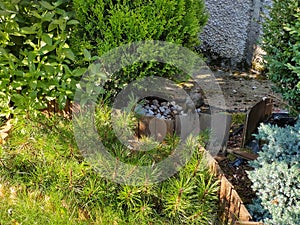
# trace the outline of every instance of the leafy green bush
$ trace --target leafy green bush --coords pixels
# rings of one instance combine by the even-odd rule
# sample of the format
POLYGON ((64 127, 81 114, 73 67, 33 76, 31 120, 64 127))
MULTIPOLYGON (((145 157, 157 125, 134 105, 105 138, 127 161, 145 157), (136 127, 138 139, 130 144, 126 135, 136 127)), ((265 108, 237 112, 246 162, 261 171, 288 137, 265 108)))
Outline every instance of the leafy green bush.
POLYGON ((259 129, 259 133, 256 137, 266 142, 259 154, 258 159, 251 164, 256 170, 248 172, 253 184, 252 188, 257 192, 258 199, 253 204, 248 207, 252 210, 255 217, 262 220, 267 224, 274 225, 295 225, 300 223, 300 141, 300 120, 299 118, 297 124, 293 127, 288 126, 284 128, 276 127, 278 126, 262 125, 259 129))
POLYGON ((276 90, 282 94, 283 98, 289 102, 289 103, 295 110, 300 111, 300 53, 300 29, 299 0, 287 0, 283 1, 279 0, 273 0, 273 6, 270 11, 270 16, 268 17, 263 25, 263 48, 267 54, 265 58, 267 62, 268 76, 276 85, 276 90))
POLYGON ((79 53, 75 54, 69 41, 74 25, 79 22, 74 17, 69 0, 63 0, 40 1, 32 0, 15 0, 11 1, 5 0, 0 3, 0 75, 1 79, 0 84, 0 102, 1 114, 6 116, 10 113, 12 105, 21 109, 40 109, 46 107, 47 102, 54 100, 58 102, 60 107, 63 107, 67 98, 72 98, 76 83, 86 69, 77 67, 76 60, 81 57, 79 53))
MULTIPOLYGON (((114 1, 100 0, 73 0, 74 6, 79 23, 77 27, 76 35, 74 35, 74 45, 79 48, 85 48, 91 51, 93 55, 101 56, 108 51, 125 44, 139 41, 150 40, 155 40, 171 42, 184 46, 193 50, 194 47, 199 45, 199 34, 207 19, 207 14, 204 8, 204 0, 172 0, 168 1, 162 0, 137 0, 133 1, 121 0, 114 1)), ((143 63, 136 63, 123 69, 118 73, 111 75, 110 82, 107 82, 106 88, 110 90, 121 89, 129 82, 140 77, 153 75, 171 78, 175 75, 182 72, 173 66, 157 62, 145 62, 143 63)), ((132 48, 133 53, 140 50, 132 48)))

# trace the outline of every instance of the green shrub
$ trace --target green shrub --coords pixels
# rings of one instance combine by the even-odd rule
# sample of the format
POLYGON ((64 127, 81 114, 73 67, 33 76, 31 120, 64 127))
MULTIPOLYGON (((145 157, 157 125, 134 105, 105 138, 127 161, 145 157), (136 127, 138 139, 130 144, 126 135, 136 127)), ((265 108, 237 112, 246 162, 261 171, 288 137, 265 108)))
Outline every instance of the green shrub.
POLYGON ((273 0, 273 6, 270 11, 270 16, 268 17, 263 25, 263 48, 267 54, 265 58, 267 62, 266 68, 268 69, 268 77, 274 82, 276 87, 275 90, 281 93, 284 99, 288 101, 289 103, 295 110, 300 111, 300 46, 300 29, 299 0, 287 0, 283 1, 279 0, 273 0))
MULTIPOLYGON (((77 27, 76 35, 74 35, 74 44, 80 49, 86 48, 90 50, 93 55, 101 56, 110 50, 122 45, 139 41, 150 40, 155 40, 171 42, 184 46, 193 50, 194 47, 199 45, 199 34, 207 20, 207 14, 204 8, 204 0, 148 0, 144 1, 140 0, 131 1, 123 0, 112 1, 104 0, 73 0, 77 18, 80 22, 77 27)), ((145 62, 143 63, 136 63, 123 69, 117 73, 111 75, 110 82, 107 82, 106 88, 110 90, 119 89, 131 81, 140 77, 155 75, 170 78, 182 72, 173 66, 157 62, 145 62)), ((130 49, 134 52, 138 52, 138 49, 130 49)))
POLYGON ((1 115, 7 116, 11 111, 11 105, 20 109, 38 109, 45 108, 47 103, 52 100, 56 100, 61 108, 65 105, 67 97, 72 99, 76 84, 85 69, 76 67, 76 62, 77 58, 82 58, 79 53, 75 54, 69 41, 74 25, 78 23, 74 18, 74 14, 71 10, 70 1, 66 0, 39 1, 33 0, 15 0, 11 1, 5 0, 0 3, 0 75, 1 79, 0 84, 0 102, 1 115))
POLYGON ((284 128, 276 127, 278 126, 262 125, 259 129, 259 133, 257 137, 261 140, 266 142, 263 147, 259 155, 258 159, 251 163, 251 164, 256 170, 248 172, 249 176, 253 183, 252 187, 257 193, 258 199, 253 203, 255 204, 249 206, 255 217, 262 220, 267 224, 274 225, 295 225, 300 223, 300 141, 300 120, 299 118, 297 124, 293 127, 288 126, 284 128))
MULTIPOLYGON (((211 224, 216 216, 218 208, 218 195, 219 183, 215 177, 209 172, 203 152, 197 148, 199 143, 195 140, 190 147, 195 148, 194 155, 184 168, 173 176, 162 182, 154 184, 145 183, 139 186, 133 186, 122 184, 118 184, 109 179, 103 178, 82 156, 82 152, 77 148, 71 121, 57 116, 49 117, 39 113, 39 117, 32 117, 26 118, 16 115, 14 127, 6 144, 0 147, 0 224, 7 224, 92 224, 127 224, 131 225, 140 224, 211 224)), ((95 121, 97 125, 101 139, 109 140, 104 142, 109 152, 121 160, 138 164, 142 161, 149 162, 143 159, 143 155, 129 150, 116 140, 113 133, 110 118, 109 108, 103 105, 97 109, 95 121)), ((152 151, 154 159, 158 159, 157 155, 165 154, 165 150, 175 144, 173 140, 168 140, 165 145, 160 144, 160 149, 152 151)))

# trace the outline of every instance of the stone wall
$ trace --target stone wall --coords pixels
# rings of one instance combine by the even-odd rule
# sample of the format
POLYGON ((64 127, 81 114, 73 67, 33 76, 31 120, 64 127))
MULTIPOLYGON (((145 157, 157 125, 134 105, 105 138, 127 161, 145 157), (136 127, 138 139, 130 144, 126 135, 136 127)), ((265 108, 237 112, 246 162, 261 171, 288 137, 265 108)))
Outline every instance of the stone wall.
POLYGON ((206 0, 206 7, 210 15, 209 21, 208 22, 200 36, 202 43, 200 48, 208 60, 208 63, 226 68, 242 70, 246 70, 251 67, 251 63, 253 59, 261 33, 261 28, 262 14, 266 12, 266 6, 271 5, 272 0, 206 0))

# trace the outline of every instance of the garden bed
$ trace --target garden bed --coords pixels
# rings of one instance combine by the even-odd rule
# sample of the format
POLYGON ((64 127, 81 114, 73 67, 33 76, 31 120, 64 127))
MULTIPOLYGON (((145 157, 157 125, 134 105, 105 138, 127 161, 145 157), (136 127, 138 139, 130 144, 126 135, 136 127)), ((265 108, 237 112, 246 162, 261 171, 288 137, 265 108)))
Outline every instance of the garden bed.
MULTIPOLYGON (((226 170, 227 166, 224 166, 227 161, 223 161, 220 166, 218 162, 212 157, 208 151, 204 150, 207 154, 207 161, 212 173, 219 179, 220 183, 220 190, 219 194, 220 206, 221 210, 219 216, 220 221, 224 224, 233 224, 237 225, 248 224, 258 225, 263 223, 255 222, 251 222, 252 218, 245 205, 251 202, 251 200, 255 195, 251 189, 251 182, 246 175, 245 171, 250 168, 246 166, 238 172, 239 177, 235 177, 235 173, 231 171, 226 170), (242 193, 242 198, 240 197, 239 193, 242 193), (238 183, 242 181, 242 185, 238 183), (247 190, 247 186, 251 190, 247 190), (241 187, 245 184, 244 188, 241 187)), ((155 137, 160 137, 162 133, 168 132, 169 134, 173 134, 178 132, 178 122, 176 122, 176 117, 173 121, 171 120, 166 120, 160 119, 153 117, 141 117, 139 121, 139 126, 143 129, 139 131, 144 135, 151 135, 155 137), (151 120, 155 120, 156 126, 155 134, 151 133, 149 126, 151 120)), ((206 115, 208 117, 204 117, 206 120, 211 118, 206 115)), ((201 130, 208 128, 206 127, 202 127, 201 130)), ((199 118, 201 118, 201 114, 200 112, 199 118)))

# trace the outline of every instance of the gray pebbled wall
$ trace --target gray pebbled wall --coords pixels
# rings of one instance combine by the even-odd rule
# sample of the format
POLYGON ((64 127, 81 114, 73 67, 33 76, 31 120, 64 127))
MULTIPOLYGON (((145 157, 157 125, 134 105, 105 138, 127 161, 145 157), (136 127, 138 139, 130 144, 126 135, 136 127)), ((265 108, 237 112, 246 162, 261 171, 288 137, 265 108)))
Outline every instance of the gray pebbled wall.
POLYGON ((251 63, 253 59, 261 33, 261 27, 260 23, 262 20, 262 13, 266 13, 266 6, 271 5, 272 0, 206 0, 206 7, 210 15, 208 22, 200 36, 202 43, 200 49, 204 54, 208 60, 208 63, 219 66, 232 69, 246 70, 251 67, 251 63))

